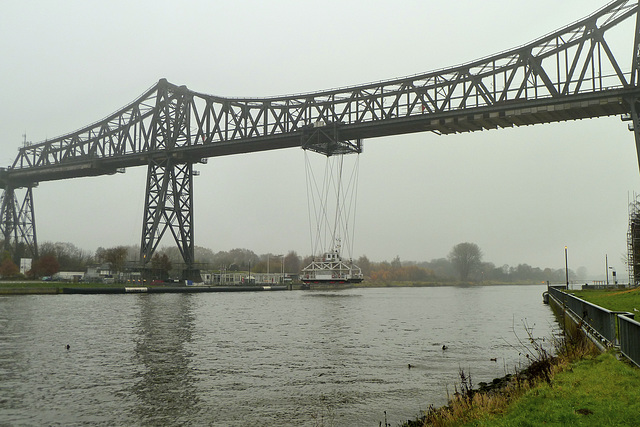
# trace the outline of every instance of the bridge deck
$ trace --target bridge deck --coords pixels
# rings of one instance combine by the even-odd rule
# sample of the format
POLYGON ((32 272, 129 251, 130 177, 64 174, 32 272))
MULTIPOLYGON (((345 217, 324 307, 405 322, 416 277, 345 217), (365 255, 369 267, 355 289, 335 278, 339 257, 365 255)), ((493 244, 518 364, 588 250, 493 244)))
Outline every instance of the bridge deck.
MULTIPOLYGON (((340 134, 343 139, 351 140, 429 131, 442 135, 583 119, 626 114, 630 108, 627 100, 640 96, 640 87, 605 91, 569 96, 517 102, 510 101, 489 106, 406 117, 402 117, 370 122, 348 124, 341 127, 340 134)), ((82 157, 51 165, 0 170, 0 187, 9 181, 15 188, 39 182, 72 178, 113 174, 123 168, 147 165, 151 159, 170 156, 179 161, 196 162, 204 158, 296 147, 301 147, 302 130, 282 134, 217 142, 208 144, 187 145, 169 149, 101 158, 90 158, 82 157)))

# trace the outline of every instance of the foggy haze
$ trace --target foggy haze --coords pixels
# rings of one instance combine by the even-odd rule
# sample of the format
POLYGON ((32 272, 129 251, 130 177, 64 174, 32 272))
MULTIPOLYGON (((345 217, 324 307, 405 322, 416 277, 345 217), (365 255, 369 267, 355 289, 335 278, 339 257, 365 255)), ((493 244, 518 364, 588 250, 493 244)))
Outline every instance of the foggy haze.
MULTIPOLYGON (((170 2, 4 1, 0 24, 0 85, 3 101, 0 105, 0 167, 12 164, 24 137, 33 143, 64 134, 99 120, 129 103, 160 79, 203 93, 236 97, 260 97, 317 91, 403 76, 449 67, 519 46, 588 15, 604 5, 601 1, 526 1, 415 1, 373 2, 364 0, 311 2, 290 1, 170 2)), ((590 279, 605 275, 605 254, 624 282, 629 199, 637 189, 639 175, 633 135, 617 115, 612 117, 444 136, 422 133, 365 140, 360 162, 354 257, 365 255, 375 261, 399 259, 419 261, 445 257, 457 242, 475 242, 484 252, 484 261, 514 266, 523 262, 536 267, 564 268, 564 247, 568 245, 570 269, 587 268, 590 279)), ((303 149, 295 148, 209 159, 208 164, 194 166, 202 174, 194 178, 195 244, 217 251, 243 247, 259 253, 311 253, 303 149)), ((70 242, 86 250, 119 245, 139 245, 142 227, 146 168, 128 168, 125 174, 42 183, 34 191, 38 241, 70 242)), ((633 21, 606 35, 617 59, 630 61, 633 45, 633 21)), ((167 232, 160 246, 174 245, 167 232)))

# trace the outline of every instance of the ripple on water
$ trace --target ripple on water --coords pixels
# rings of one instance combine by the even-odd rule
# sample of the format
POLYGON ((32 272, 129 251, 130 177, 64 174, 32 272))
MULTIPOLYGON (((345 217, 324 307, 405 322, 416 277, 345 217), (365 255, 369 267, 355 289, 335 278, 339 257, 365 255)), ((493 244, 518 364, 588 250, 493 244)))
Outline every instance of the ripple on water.
POLYGON ((78 295, 0 297, 0 420, 11 425, 151 425, 176 424, 235 426, 251 424, 288 426, 343 425, 378 425, 386 412, 392 426, 416 415, 430 405, 445 404, 446 394, 458 381, 458 369, 469 369, 475 383, 503 375, 505 368, 520 362, 514 334, 523 320, 536 325, 536 336, 549 336, 555 325, 548 307, 541 304, 542 287, 506 287, 466 288, 349 289, 341 291, 281 292, 246 294, 78 295))

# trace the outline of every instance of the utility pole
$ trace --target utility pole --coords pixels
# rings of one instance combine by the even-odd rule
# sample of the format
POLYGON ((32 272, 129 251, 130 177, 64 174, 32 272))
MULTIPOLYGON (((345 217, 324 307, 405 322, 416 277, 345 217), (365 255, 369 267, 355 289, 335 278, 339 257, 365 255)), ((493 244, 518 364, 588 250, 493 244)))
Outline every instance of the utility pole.
POLYGON ((566 283, 566 288, 568 291, 569 287, 569 283, 568 270, 568 263, 567 250, 567 246, 565 246, 565 265, 566 283))

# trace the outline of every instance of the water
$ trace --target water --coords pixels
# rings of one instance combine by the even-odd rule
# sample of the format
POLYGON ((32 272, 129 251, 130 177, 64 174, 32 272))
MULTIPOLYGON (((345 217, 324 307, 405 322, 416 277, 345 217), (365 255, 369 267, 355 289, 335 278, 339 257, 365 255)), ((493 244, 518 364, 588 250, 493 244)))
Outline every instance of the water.
POLYGON ((483 286, 467 287, 353 289, 338 291, 311 291, 189 294, 0 296, 0 425, 192 425, 217 426, 378 426, 385 417, 394 426, 433 405, 442 405, 458 380, 459 368, 470 374, 474 383, 502 376, 523 361, 517 337, 526 338, 523 322, 534 327, 535 336, 551 338, 555 325, 550 309, 542 303, 543 286, 483 286))

